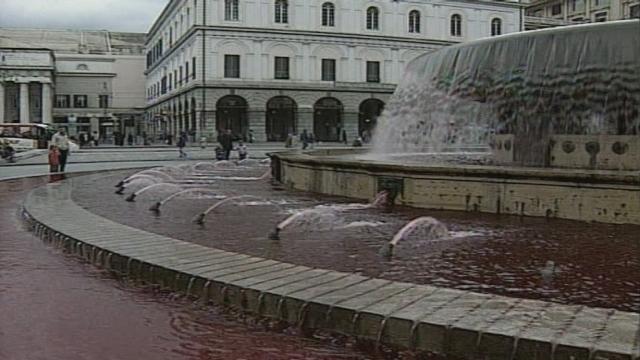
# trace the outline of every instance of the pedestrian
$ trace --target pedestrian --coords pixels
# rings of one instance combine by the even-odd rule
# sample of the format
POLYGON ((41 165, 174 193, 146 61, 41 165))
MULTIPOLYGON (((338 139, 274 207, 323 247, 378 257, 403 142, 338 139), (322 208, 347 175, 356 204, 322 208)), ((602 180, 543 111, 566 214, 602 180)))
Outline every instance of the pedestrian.
POLYGON ((92 139, 94 147, 97 147, 99 142, 99 139, 98 132, 94 131, 92 135, 92 139))
POLYGON ((217 146, 215 149, 215 159, 219 161, 224 160, 224 152, 220 146, 217 146))
POLYGON ((300 140, 302 143, 302 149, 305 150, 309 145, 309 134, 308 134, 306 129, 303 129, 303 131, 300 135, 300 140))
POLYGON ((359 137, 355 139, 352 144, 353 147, 361 147, 363 146, 363 142, 361 137, 359 137))
POLYGON ((69 141, 68 137, 65 132, 64 128, 60 128, 57 133, 53 135, 52 140, 53 145, 58 149, 59 153, 59 171, 64 173, 69 151, 69 141))
POLYGON ((179 149, 179 158, 186 158, 187 156, 186 152, 184 152, 184 148, 186 145, 186 140, 187 136, 185 132, 181 133, 177 140, 177 146, 179 149))
POLYGON ((168 145, 172 145, 173 141, 173 137, 172 134, 168 134, 167 137, 167 143, 168 145))
POLYGON ((252 129, 249 129, 248 133, 249 133, 248 137, 249 143, 253 143, 254 141, 254 134, 252 129))
POLYGON ((242 142, 244 141, 239 141, 238 145, 236 149, 238 152, 239 160, 243 160, 247 158, 248 154, 248 150, 246 145, 242 142))
POLYGON ((229 160, 230 156, 230 153, 233 148, 233 142, 232 133, 230 129, 227 129, 220 137, 219 142, 225 155, 224 160, 229 160))
POLYGON ((342 140, 344 144, 348 144, 347 134, 345 129, 342 129, 341 134, 342 140))
POLYGON ((206 147, 207 138, 206 137, 203 133, 202 136, 200 138, 200 147, 203 149, 207 148, 206 147))
POLYGON ((50 170, 50 172, 53 173, 58 172, 60 163, 60 153, 58 149, 53 145, 49 145, 48 159, 50 170))
POLYGON ((132 146, 133 144, 133 136, 130 132, 127 137, 127 141, 129 146, 132 146))

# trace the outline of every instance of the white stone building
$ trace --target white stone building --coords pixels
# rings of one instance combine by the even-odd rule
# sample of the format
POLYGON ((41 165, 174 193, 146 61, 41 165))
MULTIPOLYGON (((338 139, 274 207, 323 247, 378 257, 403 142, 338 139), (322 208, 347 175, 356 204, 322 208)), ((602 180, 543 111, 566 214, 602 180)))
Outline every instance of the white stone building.
POLYGON ((149 31, 147 42, 146 94, 148 120, 154 124, 155 132, 175 135, 183 131, 213 138, 219 130, 229 128, 238 137, 248 137, 250 132, 256 140, 282 141, 289 133, 298 133, 305 128, 321 141, 338 141, 345 134, 349 140, 374 126, 377 117, 401 78, 405 64, 422 53, 455 43, 522 30, 522 6, 516 1, 419 0, 415 1, 366 0, 174 0, 168 4, 149 31))
POLYGON ((0 28, 0 122, 49 123, 67 127, 72 136, 82 132, 89 134, 97 132, 104 141, 112 141, 113 132, 137 135, 144 131, 144 115, 145 100, 144 89, 145 75, 144 34, 96 31, 40 29, 16 29, 0 28))
POLYGON ((527 30, 553 26, 577 24, 577 23, 598 22, 610 21, 636 18, 640 18, 640 0, 531 0, 526 10, 525 27, 527 30))

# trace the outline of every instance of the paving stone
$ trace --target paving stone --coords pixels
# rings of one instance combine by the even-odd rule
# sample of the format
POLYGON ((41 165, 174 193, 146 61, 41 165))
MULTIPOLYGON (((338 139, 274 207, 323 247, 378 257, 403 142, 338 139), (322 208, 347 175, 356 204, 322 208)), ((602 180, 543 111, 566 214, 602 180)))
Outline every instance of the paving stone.
POLYGON ((217 270, 221 270, 250 264, 262 261, 265 259, 256 257, 246 256, 237 258, 232 261, 226 261, 227 259, 223 258, 218 262, 205 267, 195 268, 189 272, 198 276, 209 277, 205 274, 211 273, 217 270))
POLYGON ((415 286, 382 300, 367 307, 362 309, 358 314, 355 323, 355 332, 357 336, 373 340, 378 340, 379 335, 381 335, 382 327, 385 323, 387 317, 399 310, 404 308, 429 295, 438 289, 428 286, 415 286))
POLYGON ((180 265, 176 265, 172 266, 172 269, 183 272, 187 273, 196 274, 197 271, 222 264, 230 263, 240 261, 244 259, 250 258, 250 256, 241 254, 229 253, 221 253, 217 254, 212 254, 210 258, 204 259, 201 261, 189 264, 180 265))
POLYGON ((605 327, 600 334, 600 338, 593 344, 596 350, 594 354, 594 359, 611 359, 609 360, 631 359, 634 352, 634 343, 638 351, 637 358, 640 358, 640 314, 619 311, 615 311, 608 319, 605 327))
POLYGON ((225 267, 221 269, 207 271, 198 275, 215 281, 220 281, 218 277, 226 275, 240 273, 258 268, 264 268, 279 263, 273 260, 268 260, 260 258, 251 258, 251 262, 247 264, 241 264, 230 266, 225 267), (258 261, 253 261, 253 259, 258 259, 258 261))
POLYGON ((614 310, 610 309, 589 308, 583 307, 574 317, 570 326, 563 331, 556 339, 557 345, 554 352, 554 359, 578 359, 590 360, 590 351, 594 343, 599 337, 606 325, 608 318, 613 314, 614 310))
POLYGON ((472 309, 478 306, 491 297, 488 295, 480 294, 445 288, 435 288, 429 295, 393 313, 387 321, 382 338, 385 342, 392 343, 400 342, 403 346, 410 347, 414 341, 418 349, 439 352, 444 352, 446 334, 449 326, 472 309))
POLYGON ((545 309, 543 313, 526 327, 520 334, 515 355, 515 359, 551 359, 554 344, 557 337, 569 326, 575 315, 583 307, 554 304, 545 309))

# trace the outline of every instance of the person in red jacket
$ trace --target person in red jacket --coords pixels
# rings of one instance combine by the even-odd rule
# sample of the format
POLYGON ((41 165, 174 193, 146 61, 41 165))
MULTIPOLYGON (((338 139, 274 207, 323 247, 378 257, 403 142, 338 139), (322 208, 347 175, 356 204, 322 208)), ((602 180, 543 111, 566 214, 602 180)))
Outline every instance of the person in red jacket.
POLYGON ((60 159, 59 160, 60 154, 56 146, 52 145, 51 144, 49 148, 48 159, 50 168, 50 172, 54 173, 59 171, 60 159))

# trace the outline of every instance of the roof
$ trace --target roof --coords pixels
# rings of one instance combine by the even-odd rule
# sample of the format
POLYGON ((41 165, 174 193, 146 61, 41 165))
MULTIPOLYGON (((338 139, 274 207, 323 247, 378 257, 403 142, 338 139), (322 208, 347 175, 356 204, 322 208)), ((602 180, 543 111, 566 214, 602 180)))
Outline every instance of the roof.
POLYGON ((134 33, 112 32, 106 30, 38 29, 0 28, 0 47, 9 48, 21 48, 25 49, 36 48, 40 49, 45 48, 50 49, 57 53, 78 54, 105 54, 128 55, 144 55, 145 33, 134 33))

